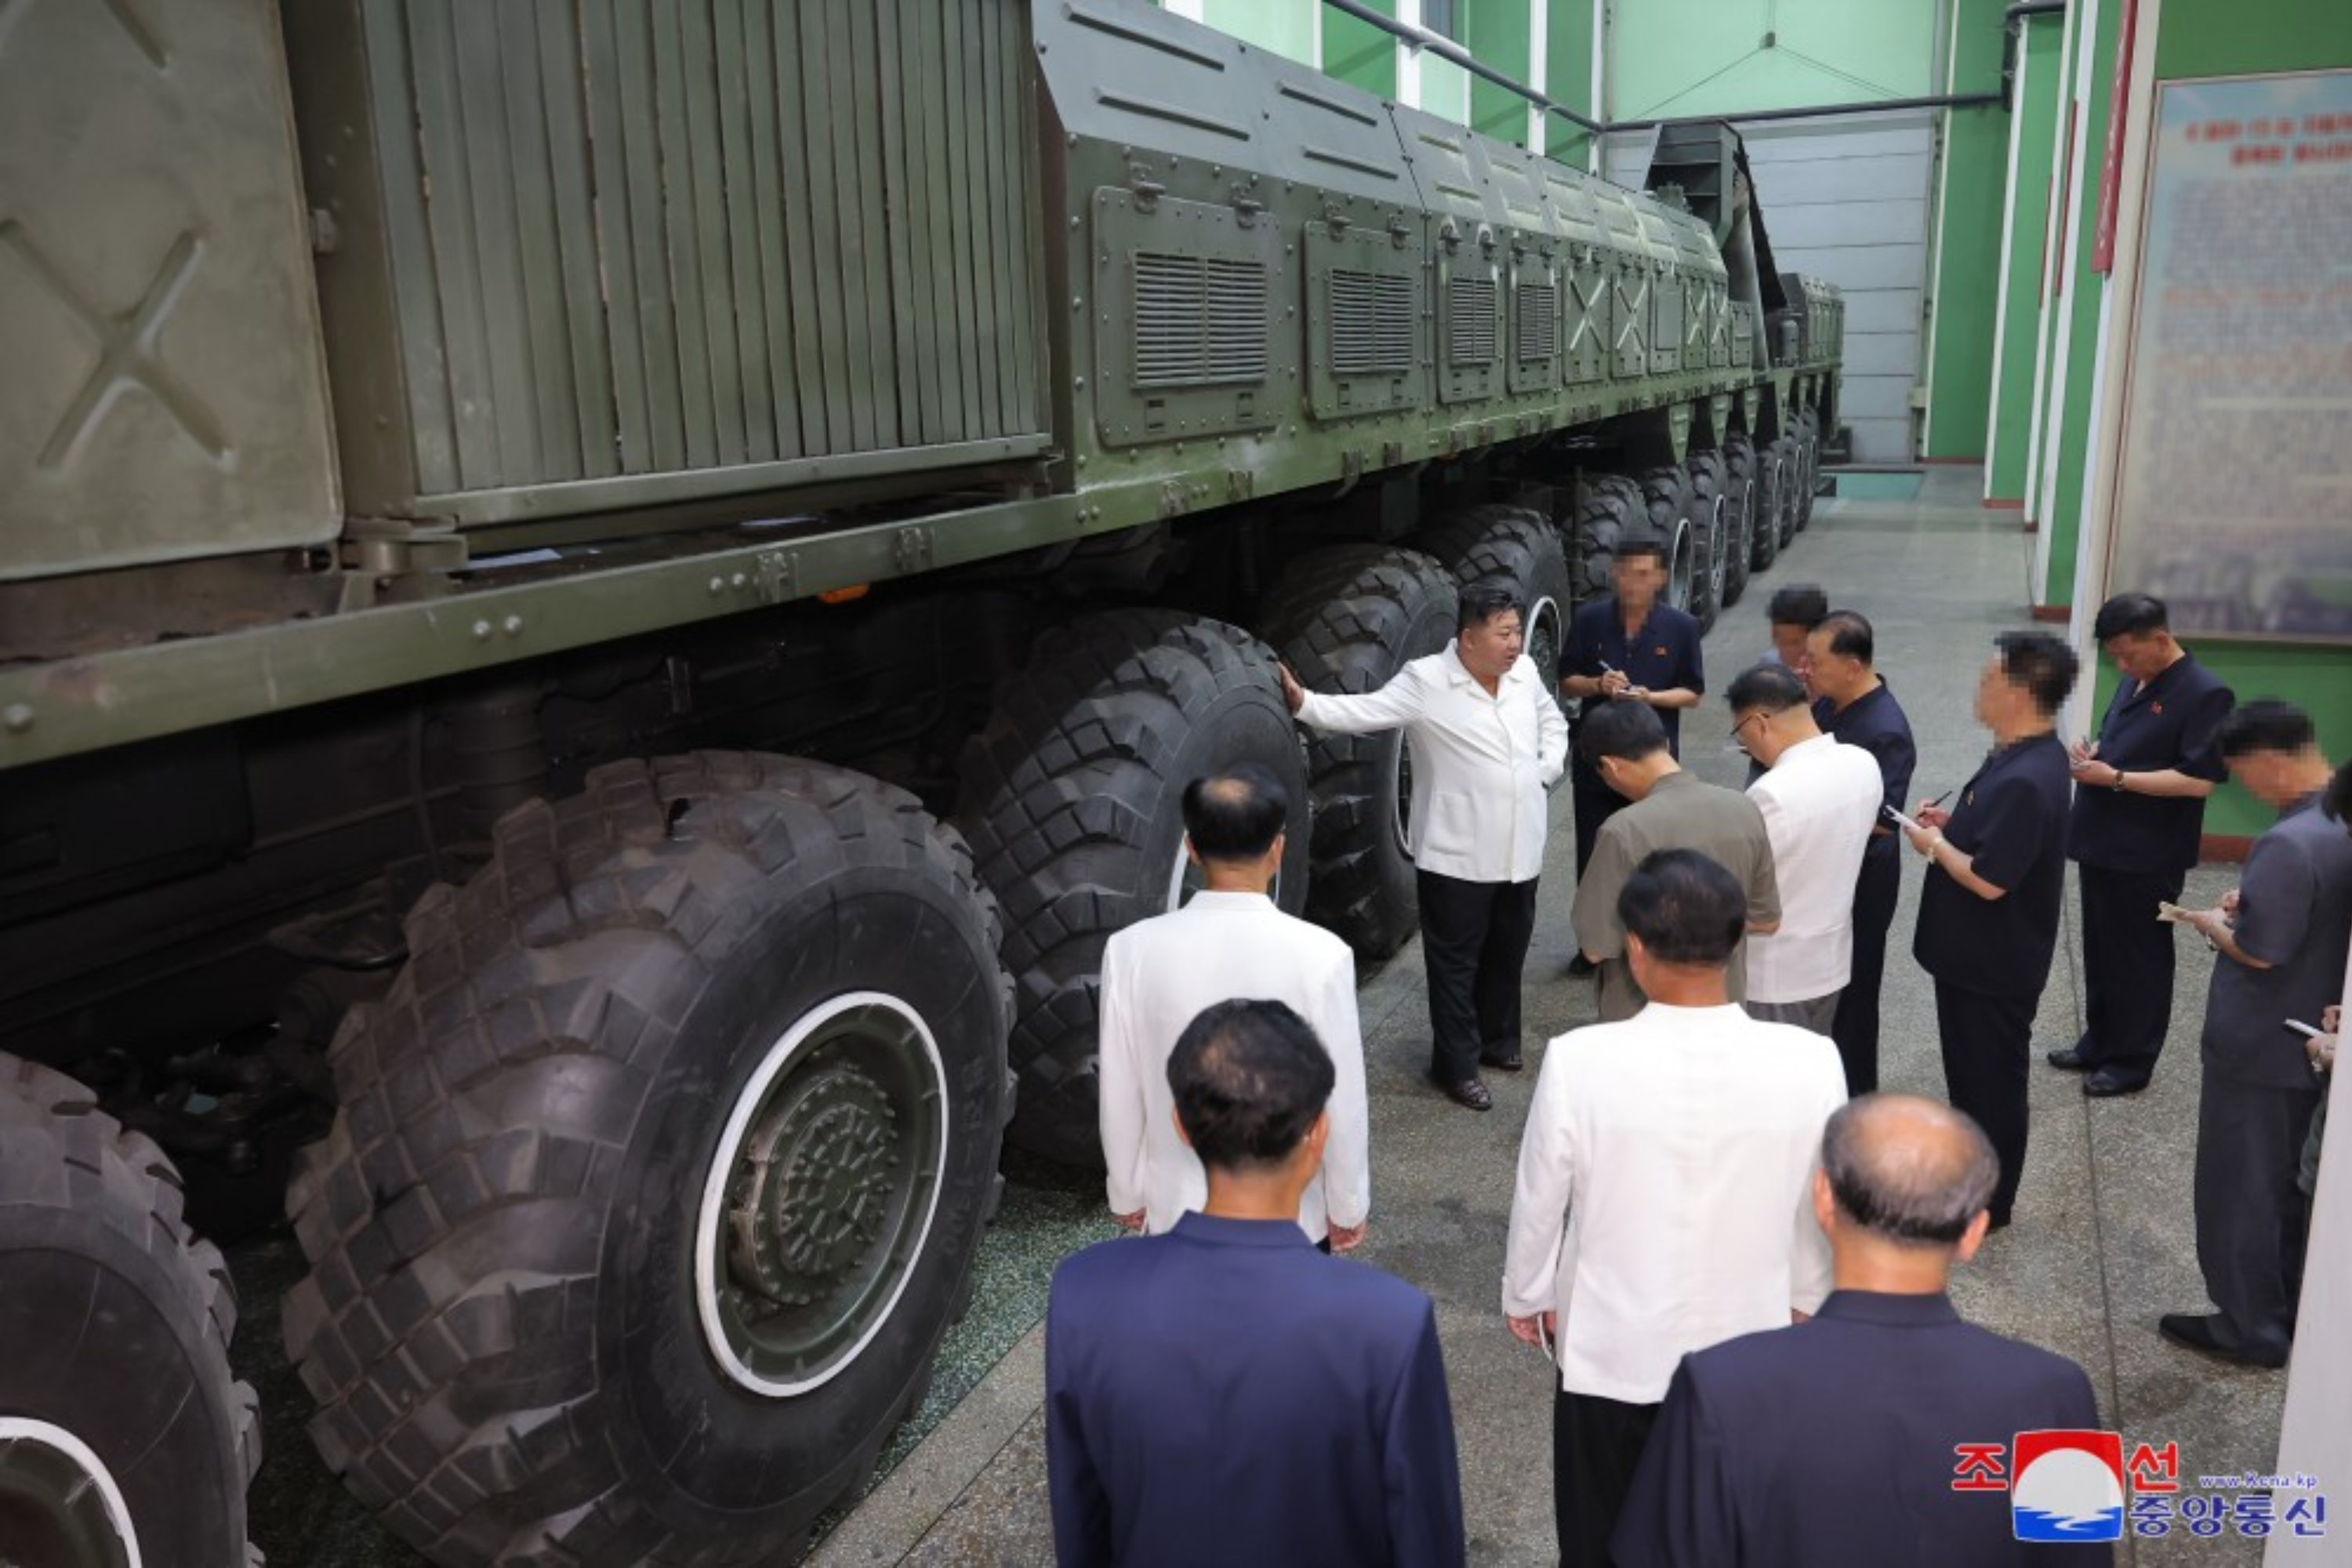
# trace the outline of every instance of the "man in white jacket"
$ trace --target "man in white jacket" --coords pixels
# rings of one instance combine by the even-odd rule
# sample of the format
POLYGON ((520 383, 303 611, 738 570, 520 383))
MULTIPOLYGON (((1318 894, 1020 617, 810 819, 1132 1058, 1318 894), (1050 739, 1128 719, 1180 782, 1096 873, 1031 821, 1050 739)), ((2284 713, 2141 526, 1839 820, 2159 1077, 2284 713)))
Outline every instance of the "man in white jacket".
POLYGON ((1494 1103, 1478 1067, 1515 1072, 1522 1067, 1520 989, 1544 848, 1548 788, 1561 776, 1568 757, 1568 726, 1543 676, 1525 655, 1521 605, 1511 588, 1486 583, 1466 588, 1461 595, 1457 637, 1444 651, 1409 662, 1379 690, 1357 696, 1306 692, 1286 668, 1281 673, 1286 700, 1302 724, 1336 733, 1361 734, 1402 728, 1410 738, 1413 763, 1407 845, 1415 864, 1433 1037, 1431 1079, 1457 1104, 1484 1112, 1494 1103))
POLYGON ((1328 1107, 1331 1125, 1319 1174, 1304 1190, 1298 1223, 1310 1239, 1342 1252, 1360 1242, 1369 1213, 1368 1110, 1352 952, 1339 937, 1281 911, 1268 893, 1283 858, 1288 802, 1279 783, 1253 763, 1192 782, 1182 801, 1189 854, 1202 869, 1206 887, 1180 910, 1128 926, 1109 938, 1102 963, 1099 1015, 1099 1124, 1112 1214, 1127 1227, 1164 1234, 1187 1211, 1202 1209, 1208 1188, 1202 1164, 1178 1131, 1166 1065, 1180 1036, 1199 1014, 1219 1003, 1234 1000, 1279 1000, 1304 1018, 1332 1057, 1337 1079, 1328 1107))
POLYGON ((1606 1568, 1610 1535, 1676 1364, 1685 1353, 1811 1312, 1831 1288, 1830 1250, 1812 1213, 1811 1179, 1823 1125, 1845 1096, 1842 1064, 1832 1041, 1789 1026, 1755 1021, 1728 999, 1727 967, 1747 928, 1748 895, 1733 874, 1693 849, 1663 849, 1645 858, 1620 892, 1619 910, 1635 979, 1650 1002, 1632 1019, 1579 1029, 1552 1041, 1542 1065, 1520 1152, 1501 1301, 1510 1331, 1529 1345, 1555 1344, 1559 1375, 1554 1412, 1555 1513, 1563 1563, 1606 1568))
POLYGON ((1772 931, 1750 936, 1746 959, 1746 1006, 1752 1017, 1791 1024, 1831 1037, 1840 997, 1851 976, 1854 944, 1853 920, 1857 878, 1883 804, 1884 776, 1871 752, 1825 735, 1813 716, 1806 686, 1791 670, 1762 663, 1738 676, 1727 691, 1737 741, 1765 771, 1746 792, 1761 812, 1771 847, 1781 907, 1781 921, 1772 931))

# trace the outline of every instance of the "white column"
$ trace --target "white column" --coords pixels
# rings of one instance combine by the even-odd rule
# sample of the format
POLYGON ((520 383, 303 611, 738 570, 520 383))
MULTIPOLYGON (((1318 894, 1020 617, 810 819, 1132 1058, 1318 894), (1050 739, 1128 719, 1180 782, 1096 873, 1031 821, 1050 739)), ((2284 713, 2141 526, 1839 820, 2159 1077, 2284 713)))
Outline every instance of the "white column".
MULTIPOLYGON (((1529 68, 1528 83, 1538 94, 1549 96, 1548 82, 1549 0, 1527 0, 1528 36, 1529 40, 1529 68)), ((1531 153, 1540 156, 1546 150, 1549 116, 1538 107, 1530 103, 1527 108, 1528 125, 1527 144, 1531 153)))
MULTIPOLYGON (((1409 108, 1422 107, 1421 50, 1399 37, 1395 42, 1396 101, 1409 108)), ((1417 27, 1422 24, 1421 0, 1397 0, 1396 19, 1406 26, 1417 27)))
MULTIPOLYGON (((2010 280, 2018 237, 2016 218, 2020 208, 2017 189, 2024 106, 2029 100, 2029 52, 2022 32, 2017 48, 2012 91, 2007 173, 2004 184, 2003 231, 1999 255, 1991 398, 1989 410, 1982 500, 1992 500, 1992 479, 2000 440, 2000 415, 2011 302, 2010 280)), ((2020 24, 2030 28, 2030 19, 2020 24)))

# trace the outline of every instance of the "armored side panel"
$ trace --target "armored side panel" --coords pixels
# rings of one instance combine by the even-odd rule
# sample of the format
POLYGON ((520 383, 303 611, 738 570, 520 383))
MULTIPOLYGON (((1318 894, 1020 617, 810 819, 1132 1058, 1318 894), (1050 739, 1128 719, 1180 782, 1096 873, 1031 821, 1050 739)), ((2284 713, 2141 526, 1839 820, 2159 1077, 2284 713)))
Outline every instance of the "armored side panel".
POLYGON ((1819 278, 1794 273, 1782 273, 1780 283, 1789 304, 1783 319, 1796 338, 1794 363, 1808 368, 1837 364, 1842 355, 1843 300, 1835 286, 1819 278))
POLYGON ((1503 393, 1504 236, 1509 222, 1492 184, 1482 142, 1464 127, 1421 111, 1396 107, 1391 110, 1425 211, 1435 216, 1433 287, 1438 305, 1435 338, 1438 399, 1443 404, 1483 401, 1503 393))
POLYGON ((271 0, 201 0, 108 5, 90 2, 0 5, 0 580, 321 542, 338 529, 331 447, 283 59, 271 0))
POLYGON ((1549 204, 1561 239, 1562 366, 1565 384, 1579 387, 1606 378, 1611 373, 1612 335, 1610 312, 1615 270, 1607 250, 1608 240, 1591 175, 1546 160, 1541 163, 1549 204))
POLYGON ((320 273, 349 500, 354 513, 492 522, 1002 460, 1044 448, 1037 215, 1024 6, 1004 0, 942 5, 931 0, 580 0, 577 5, 474 4, 465 0, 306 0, 287 9, 309 185, 340 236, 320 273))
POLYGON ((1502 205, 1507 226, 1502 238, 1507 267, 1508 389, 1515 395, 1545 395, 1561 383, 1560 343, 1564 245, 1557 215, 1552 209, 1542 160, 1515 147, 1491 142, 1485 144, 1492 189, 1502 205))

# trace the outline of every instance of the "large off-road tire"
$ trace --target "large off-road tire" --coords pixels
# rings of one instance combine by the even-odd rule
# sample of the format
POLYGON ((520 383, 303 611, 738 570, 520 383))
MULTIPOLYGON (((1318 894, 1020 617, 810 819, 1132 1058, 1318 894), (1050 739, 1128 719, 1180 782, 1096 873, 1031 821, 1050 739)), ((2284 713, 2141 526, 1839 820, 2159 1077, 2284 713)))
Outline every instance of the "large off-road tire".
POLYGON ((1281 695, 1274 652, 1236 626, 1173 612, 1132 609, 1082 616, 1038 638, 1025 670, 999 688, 991 719, 962 752, 957 816, 971 842, 981 875, 1004 906, 1006 962, 1015 978, 1017 1004, 1011 1047, 1020 1100, 1007 1136, 1023 1147, 1069 1165, 1099 1166, 1097 997, 1103 945, 1116 930, 1177 906, 1188 891, 1181 795, 1192 779, 1245 760, 1267 767, 1291 796, 1288 847, 1276 894, 1282 909, 1300 914, 1307 900, 1309 793, 1302 740, 1281 695))
POLYGON ((1578 603, 1608 596, 1614 593, 1613 568, 1619 544, 1628 535, 1644 532, 1648 527, 1646 502, 1640 486, 1626 476, 1588 470, 1580 475, 1576 494, 1576 507, 1570 542, 1572 580, 1578 603))
POLYGON ((1464 588, 1484 584, 1500 584, 1517 593, 1524 607, 1525 654, 1535 662, 1549 691, 1556 689, 1570 614, 1576 601, 1563 543, 1557 530, 1539 512, 1509 505, 1481 505, 1455 511, 1414 539, 1414 546, 1442 563, 1464 588))
POLYGON ((1758 531, 1758 510, 1757 453, 1745 434, 1735 434, 1727 440, 1722 456, 1726 472, 1726 513, 1729 520, 1725 555, 1725 607, 1735 605, 1747 592, 1758 531))
POLYGON ((1801 449, 1794 435, 1782 435, 1772 447, 1780 482, 1780 524, 1779 531, 1780 549, 1784 552, 1790 548, 1800 527, 1800 503, 1807 487, 1801 449))
POLYGON ((1820 423, 1818 410, 1807 409, 1798 417, 1796 437, 1801 474, 1794 526, 1800 532, 1807 528, 1811 521, 1819 478, 1820 423))
POLYGON ((1695 584, 1701 604, 1693 609, 1703 632, 1711 630, 1727 599, 1730 535, 1736 521, 1729 503, 1724 458, 1711 450, 1692 454, 1685 465, 1695 536, 1695 584))
MULTIPOLYGON (((1454 581, 1434 558, 1415 552, 1371 544, 1348 544, 1314 552, 1291 563, 1262 606, 1258 628, 1310 691, 1357 695, 1381 689, 1407 661, 1443 650, 1454 631, 1458 603, 1454 581)), ((1416 870, 1405 847, 1410 795, 1410 756, 1404 734, 1399 730, 1363 737, 1311 731, 1307 763, 1313 805, 1307 914, 1370 958, 1386 958, 1402 945, 1418 926, 1416 870)))
POLYGON ((383 1001, 354 1009, 331 1051, 341 1106, 329 1137, 304 1153, 289 1201, 312 1273, 284 1299, 287 1348, 320 1406, 310 1429, 325 1460, 401 1536, 439 1564, 755 1564, 788 1559, 820 1510, 856 1485, 925 1384, 937 1342, 965 1299, 978 1237, 997 1196, 1009 988, 997 959, 998 921, 961 839, 900 791, 837 767, 778 757, 719 752, 598 767, 575 798, 521 805, 497 823, 492 860, 464 887, 431 889, 405 921, 410 960, 383 1001))
POLYGON ((1667 604, 1702 618, 1705 594, 1704 551, 1688 474, 1679 466, 1659 466, 1643 470, 1636 479, 1643 489, 1651 531, 1667 544, 1668 584, 1662 596, 1667 604))
POLYGON ((1744 449, 1753 475, 1749 564, 1757 574, 1769 569, 1777 560, 1780 543, 1780 529, 1784 480, 1780 451, 1772 443, 1758 448, 1748 437, 1736 437, 1729 451, 1736 474, 1739 453, 1744 449))
POLYGON ((247 1546, 246 1496, 261 1452, 252 1390, 233 1378, 226 1351, 237 1314, 234 1291, 217 1249, 191 1237, 182 1219, 182 1195, 171 1163, 155 1145, 96 1110, 93 1096, 69 1078, 0 1054, 0 1563, 50 1568, 130 1563, 213 1568, 259 1561, 247 1546))

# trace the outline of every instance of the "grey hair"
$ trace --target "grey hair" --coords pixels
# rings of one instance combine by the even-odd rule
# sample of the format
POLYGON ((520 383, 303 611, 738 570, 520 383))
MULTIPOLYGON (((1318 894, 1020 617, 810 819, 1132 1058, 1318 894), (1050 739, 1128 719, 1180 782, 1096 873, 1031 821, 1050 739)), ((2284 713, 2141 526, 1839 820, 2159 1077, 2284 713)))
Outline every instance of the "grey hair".
POLYGON ((1980 1127, 1962 1111, 1916 1097, 1871 1094, 1850 1100, 1828 1118, 1822 1146, 1822 1165, 1838 1208, 1857 1225, 1897 1245, 1948 1247, 1958 1242, 1976 1215, 1986 1208, 1999 1178, 1999 1159, 1980 1127), (1925 1108, 1958 1134, 1958 1147, 1942 1139, 1906 1138, 1883 1131, 1873 1137, 1867 1125, 1875 1109, 1906 1101, 1925 1108))

